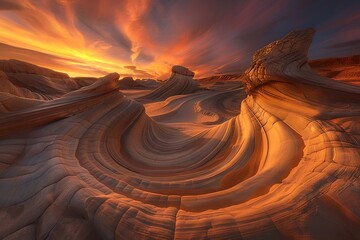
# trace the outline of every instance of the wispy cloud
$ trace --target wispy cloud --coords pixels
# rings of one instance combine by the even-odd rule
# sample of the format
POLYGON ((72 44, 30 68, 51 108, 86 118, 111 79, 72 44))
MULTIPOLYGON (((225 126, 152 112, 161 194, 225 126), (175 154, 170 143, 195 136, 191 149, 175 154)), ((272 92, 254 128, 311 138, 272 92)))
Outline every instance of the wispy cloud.
POLYGON ((195 71, 198 76, 240 71, 249 64, 252 53, 257 49, 294 29, 314 26, 318 31, 311 50, 311 58, 359 53, 358 44, 346 44, 356 42, 360 39, 360 32, 357 25, 359 18, 358 10, 360 6, 359 1, 350 0, 345 3, 321 0, 317 1, 302 0, 298 1, 276 0, 223 0, 184 0, 178 1, 156 0, 42 0, 0 0, 0 37, 4 51, 0 51, 0 58, 16 58, 67 72, 73 75, 101 75, 107 72, 116 71, 123 75, 130 75, 138 77, 159 77, 167 75, 172 65, 177 64, 184 65, 195 71), (137 66, 133 70, 125 66, 137 66))

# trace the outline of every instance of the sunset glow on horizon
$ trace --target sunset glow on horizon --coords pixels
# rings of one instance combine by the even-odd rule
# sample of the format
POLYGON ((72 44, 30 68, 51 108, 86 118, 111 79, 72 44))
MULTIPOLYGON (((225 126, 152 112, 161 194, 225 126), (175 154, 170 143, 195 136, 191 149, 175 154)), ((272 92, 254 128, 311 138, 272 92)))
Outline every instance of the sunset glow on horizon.
POLYGON ((360 239, 360 0, 9 0, 0 0, 0 219, 0 239, 152 240, 223 239, 329 239, 360 239))
POLYGON ((110 72, 118 72, 122 76, 132 76, 136 78, 146 78, 165 79, 173 65, 177 64, 186 66, 195 72, 197 77, 202 77, 219 74, 240 72, 250 64, 252 51, 294 29, 313 26, 320 34, 314 40, 311 58, 359 54, 360 40, 360 30, 356 25, 360 20, 360 15, 355 6, 360 5, 355 1, 351 1, 345 6, 325 1, 297 1, 297 3, 283 0, 271 1, 177 1, 145 0, 134 1, 128 0, 119 1, 113 0, 102 1, 70 0, 0 0, 0 59, 17 59, 67 73, 71 76, 101 76, 110 72), (307 14, 307 18, 300 21, 299 15, 307 14))

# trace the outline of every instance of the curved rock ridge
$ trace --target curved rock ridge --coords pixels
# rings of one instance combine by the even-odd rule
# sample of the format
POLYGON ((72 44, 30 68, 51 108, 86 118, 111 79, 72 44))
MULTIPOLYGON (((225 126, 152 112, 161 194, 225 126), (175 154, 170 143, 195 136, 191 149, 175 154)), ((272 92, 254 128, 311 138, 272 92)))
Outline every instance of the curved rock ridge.
POLYGON ((255 52, 253 59, 252 65, 245 73, 245 77, 242 78, 246 90, 249 92, 254 88, 264 84, 268 81, 276 81, 276 74, 284 74, 284 68, 286 68, 288 64, 303 64, 307 62, 307 53, 311 43, 315 30, 313 29, 294 31, 285 36, 283 39, 273 42, 255 52))
MULTIPOLYGON (((118 82, 119 76, 117 73, 113 73, 100 78, 94 83, 88 86, 83 87, 75 91, 70 92, 57 99, 50 101, 34 101, 31 99, 26 100, 22 98, 22 102, 25 106, 19 107, 18 111, 13 111, 1 114, 0 117, 0 137, 6 135, 43 125, 61 119, 71 116, 92 107, 92 104, 99 101, 104 95, 115 91, 122 99, 123 95, 118 90, 118 82)), ((11 102, 12 105, 16 105, 20 100, 14 99, 18 102, 11 102)), ((6 106, 3 101, 1 106, 6 106)))
POLYGON ((1 83, 0 95, 1 103, 0 112, 10 112, 14 110, 18 110, 25 106, 39 102, 52 100, 60 97, 67 93, 92 84, 99 79, 97 78, 71 78, 66 74, 61 73, 24 62, 16 60, 0 60, 0 67, 3 71, 0 70, 0 85, 1 83))
POLYGON ((246 93, 241 89, 233 89, 226 85, 227 89, 222 91, 200 91, 197 93, 186 95, 179 95, 170 97, 162 102, 149 103, 145 105, 146 109, 146 113, 150 115, 154 120, 166 123, 191 122, 196 124, 209 125, 219 124, 239 114, 240 102, 246 97, 246 93))
POLYGON ((188 69, 184 67, 175 65, 172 69, 172 74, 170 78, 162 85, 157 88, 148 94, 137 100, 142 101, 149 101, 159 100, 157 101, 164 100, 171 96, 192 93, 198 90, 198 86, 197 82, 193 79, 194 73, 188 69))
MULTIPOLYGON (((0 116, 0 220, 4 223, 0 229, 0 239, 43 239, 47 238, 96 239, 356 239, 360 234, 360 88, 317 75, 307 65, 306 53, 313 34, 313 29, 293 33, 255 54, 253 67, 247 70, 243 80, 249 94, 242 93, 243 98, 239 112, 239 105, 229 103, 240 90, 205 91, 183 96, 173 96, 162 102, 154 103, 166 92, 146 99, 150 102, 144 105, 128 98, 118 91, 118 74, 111 74, 90 85, 68 93, 54 100, 41 102, 7 114, 0 116), (204 109, 214 113, 205 117, 204 109), (192 108, 198 102, 198 111, 192 108)), ((166 84, 175 79, 191 84, 192 77, 175 73, 166 84)), ((169 95, 176 92, 173 83, 168 85, 169 95)))
POLYGON ((42 67, 29 63, 13 59, 9 59, 11 60, 0 60, 0 70, 5 72, 12 73, 22 73, 40 75, 48 77, 59 78, 69 78, 69 75, 65 73, 58 72, 47 68, 42 67))
POLYGON ((15 85, 10 81, 8 77, 4 72, 0 71, 0 78, 1 88, 1 92, 0 94, 4 94, 5 93, 13 95, 18 97, 31 98, 38 99, 42 99, 42 96, 39 94, 35 93, 30 90, 26 88, 19 87, 15 85))
POLYGON ((265 84, 276 81, 289 82, 289 81, 300 82, 306 84, 315 85, 320 87, 333 89, 341 91, 358 93, 358 88, 342 82, 337 82, 331 81, 327 78, 316 75, 308 64, 307 53, 311 43, 315 30, 311 28, 312 29, 300 30, 291 32, 282 39, 269 44, 255 53, 253 57, 252 66, 247 70, 241 79, 247 92, 251 92, 253 89, 265 84))
POLYGON ((35 99, 47 101, 60 97, 68 92, 73 91, 87 85, 93 83, 90 81, 79 81, 71 78, 65 79, 54 78, 48 77, 41 75, 22 73, 14 73, 2 72, 0 71, 1 76, 0 80, 3 87, 0 92, 6 92, 11 93, 19 97, 35 99))

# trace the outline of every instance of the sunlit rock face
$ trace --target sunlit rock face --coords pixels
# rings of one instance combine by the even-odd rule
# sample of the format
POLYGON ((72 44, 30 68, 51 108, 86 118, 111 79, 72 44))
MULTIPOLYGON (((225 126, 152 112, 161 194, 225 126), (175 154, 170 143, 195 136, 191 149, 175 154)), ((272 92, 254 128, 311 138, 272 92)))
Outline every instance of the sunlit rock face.
POLYGON ((10 60, 0 60, 0 76, 2 89, 0 95, 4 96, 4 93, 9 93, 15 96, 29 98, 35 100, 41 100, 46 101, 61 97, 62 95, 93 83, 97 79, 85 78, 71 78, 65 73, 57 72, 50 69, 44 68, 28 63, 12 59, 10 60))
POLYGON ((277 75, 283 75, 285 72, 291 70, 293 66, 296 68, 300 65, 306 63, 307 59, 308 48, 309 48, 315 31, 311 28, 306 30, 294 31, 289 34, 282 39, 271 43, 263 48, 255 52, 252 65, 245 73, 246 77, 243 78, 243 82, 247 91, 250 91, 254 88, 272 81, 282 81, 282 79, 276 79, 277 75))
POLYGON ((54 71, 50 69, 37 66, 32 64, 17 60, 12 59, 10 60, 0 60, 0 70, 5 72, 12 73, 19 73, 32 74, 56 78, 69 78, 68 74, 54 71))
POLYGON ((182 66, 176 65, 172 67, 172 73, 174 74, 178 74, 186 76, 194 77, 195 75, 195 73, 191 71, 187 68, 186 68, 182 66))
POLYGON ((196 91, 198 88, 198 84, 193 78, 195 73, 186 68, 181 66, 175 65, 172 69, 171 77, 161 86, 156 89, 150 93, 142 97, 142 99, 147 100, 164 100, 171 96, 191 93, 196 91))
POLYGON ((35 100, 27 95, 20 97, 6 89, 1 91, 1 103, 7 111, 0 114, 0 197, 1 239, 251 239, 359 239, 360 232, 360 87, 316 75, 307 62, 307 53, 314 31, 310 29, 291 33, 282 39, 270 44, 255 54, 252 67, 248 69, 242 79, 248 95, 243 92, 241 106, 231 104, 233 94, 241 95, 238 89, 206 90, 193 93, 197 88, 190 70, 174 66, 172 77, 163 85, 140 98, 151 102, 144 105, 127 97, 118 90, 118 73, 109 74, 89 85, 68 92, 51 100, 35 100), (151 106, 162 99, 157 108, 151 106))

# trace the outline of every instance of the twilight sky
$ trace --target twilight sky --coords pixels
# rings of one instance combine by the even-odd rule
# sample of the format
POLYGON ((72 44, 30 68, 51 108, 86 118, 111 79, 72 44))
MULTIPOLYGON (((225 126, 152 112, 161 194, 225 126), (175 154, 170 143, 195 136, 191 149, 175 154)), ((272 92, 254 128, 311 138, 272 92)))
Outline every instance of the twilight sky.
POLYGON ((360 54, 360 0, 177 0, 0 0, 0 59, 18 59, 68 73, 72 76, 100 76, 110 72, 119 72, 121 76, 132 75, 136 78, 167 78, 172 65, 179 64, 188 67, 196 73, 196 77, 201 77, 218 74, 240 72, 249 66, 253 52, 266 44, 283 36, 292 30, 311 27, 317 30, 310 52, 310 59, 326 57, 360 54))

